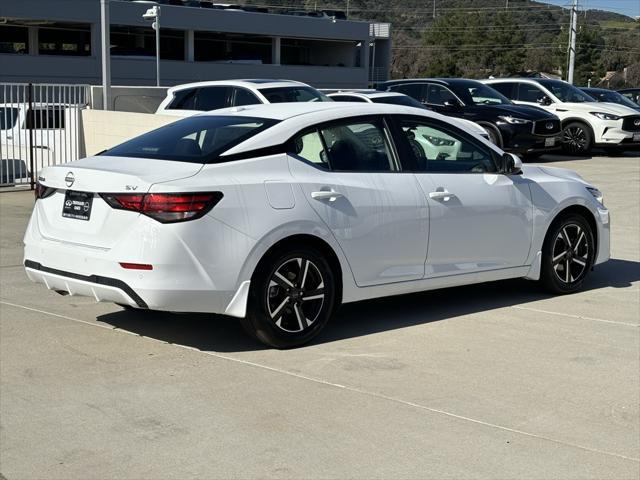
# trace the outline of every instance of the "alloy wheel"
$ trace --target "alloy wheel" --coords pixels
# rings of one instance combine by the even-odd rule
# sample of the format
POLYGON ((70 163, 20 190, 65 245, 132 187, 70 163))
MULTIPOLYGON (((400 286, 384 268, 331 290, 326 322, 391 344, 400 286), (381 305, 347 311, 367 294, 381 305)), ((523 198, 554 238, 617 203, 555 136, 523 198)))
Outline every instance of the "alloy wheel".
POLYGON ((586 131, 582 128, 578 126, 569 127, 564 130, 563 137, 563 141, 568 148, 573 152, 583 152, 587 150, 588 137, 586 131))
POLYGON ((554 241, 552 253, 552 263, 555 274, 560 281, 564 284, 570 284, 582 279, 587 272, 590 252, 589 238, 581 226, 575 223, 571 223, 562 227, 558 233, 554 241))
POLYGON ((307 258, 298 257, 287 260, 275 269, 269 280, 266 296, 266 304, 270 318, 279 329, 292 333, 299 333, 312 326, 321 313, 325 298, 325 285, 321 272, 317 265, 307 258))

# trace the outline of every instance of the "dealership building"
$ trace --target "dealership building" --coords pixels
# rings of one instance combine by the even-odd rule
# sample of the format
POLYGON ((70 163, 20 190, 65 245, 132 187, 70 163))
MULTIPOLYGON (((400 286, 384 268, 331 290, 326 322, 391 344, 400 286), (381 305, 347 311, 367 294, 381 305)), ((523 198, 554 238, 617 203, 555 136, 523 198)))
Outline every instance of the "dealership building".
MULTIPOLYGON (((241 78, 278 78, 299 80, 320 88, 362 88, 374 81, 388 80, 391 49, 389 25, 337 19, 329 16, 319 18, 270 13, 170 5, 161 6, 160 29, 161 85, 166 86, 196 81, 241 78)), ((96 85, 101 83, 101 29, 100 0, 0 0, 0 82, 67 83, 96 85)), ((153 3, 147 2, 110 0, 110 24, 111 76, 113 85, 156 85, 155 32, 142 16, 153 3)))

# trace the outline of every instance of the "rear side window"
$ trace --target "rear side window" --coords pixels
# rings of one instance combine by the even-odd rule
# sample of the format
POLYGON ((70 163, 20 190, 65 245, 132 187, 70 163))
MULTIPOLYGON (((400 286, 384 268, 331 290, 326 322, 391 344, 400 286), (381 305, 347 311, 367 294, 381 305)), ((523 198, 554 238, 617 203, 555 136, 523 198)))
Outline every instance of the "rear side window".
POLYGON ((269 103, 302 102, 332 101, 331 99, 315 89, 310 87, 281 87, 260 89, 260 93, 265 96, 269 103))
POLYGON ((228 87, 204 87, 199 89, 196 98, 195 109, 201 111, 207 111, 221 109, 229 106, 228 101, 230 90, 228 87))
POLYGON ((318 131, 315 130, 311 132, 302 134, 295 138, 293 142, 293 149, 292 153, 315 165, 328 171, 329 167, 327 152, 325 151, 323 142, 318 131))
POLYGON ((235 95, 233 105, 237 106, 260 104, 263 103, 251 92, 243 88, 235 88, 235 95))
POLYGON ((489 84, 489 86, 500 93, 506 97, 510 99, 515 99, 515 97, 517 83, 506 82, 504 83, 495 83, 489 84))
POLYGON ((170 104, 169 103, 168 109, 189 110, 195 110, 195 96, 198 89, 185 89, 174 92, 174 98, 170 104))
POLYGON ((196 116, 175 122, 140 136, 104 152, 102 155, 178 161, 196 163, 217 163, 225 161, 220 155, 229 149, 277 123, 277 120, 259 118, 232 116, 196 116))
POLYGON ((325 144, 332 169, 337 171, 358 172, 382 172, 395 170, 387 134, 382 122, 362 122, 347 123, 325 127, 320 129, 325 144))
POLYGON ((58 108, 44 108, 42 109, 36 109, 28 111, 26 122, 26 128, 41 129, 63 129, 65 126, 65 113, 64 109, 58 108))
POLYGON ((19 113, 17 108, 4 107, 0 107, 0 130, 7 130, 13 128, 15 124, 18 117, 18 113, 19 113))
POLYGON ((427 92, 427 85, 421 84, 402 84, 400 85, 394 85, 389 88, 390 92, 391 91, 402 93, 409 96, 422 103, 426 103, 427 99, 426 90, 427 92))

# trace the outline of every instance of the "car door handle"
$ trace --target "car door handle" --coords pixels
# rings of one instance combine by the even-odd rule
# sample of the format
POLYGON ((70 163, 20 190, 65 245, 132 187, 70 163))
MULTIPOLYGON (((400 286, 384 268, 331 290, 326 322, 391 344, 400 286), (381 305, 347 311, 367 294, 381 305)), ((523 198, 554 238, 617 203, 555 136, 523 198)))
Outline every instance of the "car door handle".
POLYGON ((441 199, 446 201, 451 198, 455 198, 457 196, 453 193, 451 193, 445 190, 441 191, 430 192, 429 197, 430 199, 439 200, 441 199))
POLYGON ((324 190, 320 191, 311 192, 311 198, 318 200, 328 200, 332 202, 339 198, 344 196, 342 194, 333 190, 324 190))

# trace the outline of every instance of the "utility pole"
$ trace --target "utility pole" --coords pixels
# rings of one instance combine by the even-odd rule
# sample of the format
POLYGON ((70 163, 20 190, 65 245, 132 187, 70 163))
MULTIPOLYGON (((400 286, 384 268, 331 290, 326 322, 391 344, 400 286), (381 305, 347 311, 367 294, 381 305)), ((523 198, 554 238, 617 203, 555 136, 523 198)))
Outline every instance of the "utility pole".
POLYGON ((110 29, 109 6, 109 0, 101 0, 101 52, 102 74, 102 94, 103 110, 110 110, 110 105, 111 72, 110 67, 110 29))
POLYGON ((347 20, 349 16, 349 12, 350 0, 347 0, 346 5, 346 14, 347 20))
POLYGON ((509 0, 506 0, 505 10, 506 9, 508 9, 509 5, 509 0))
POLYGON ((567 80, 570 84, 573 84, 574 76, 576 45, 578 6, 578 0, 573 0, 572 4, 571 17, 571 24, 569 42, 569 60, 567 80))
POLYGON ((437 18, 436 17, 436 0, 433 0, 433 19, 437 18))

